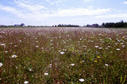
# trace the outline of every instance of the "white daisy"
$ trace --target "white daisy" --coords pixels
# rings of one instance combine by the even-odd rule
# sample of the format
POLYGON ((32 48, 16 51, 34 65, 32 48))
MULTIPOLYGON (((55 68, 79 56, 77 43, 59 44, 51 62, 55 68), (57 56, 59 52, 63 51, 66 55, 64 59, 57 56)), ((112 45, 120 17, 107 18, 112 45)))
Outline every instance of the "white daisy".
POLYGON ((125 45, 122 45, 122 48, 125 48, 125 45))
POLYGON ((5 47, 6 46, 3 42, 1 45, 0 43, 1 46, 5 47))
POLYGON ((59 53, 63 55, 65 53, 66 52, 61 52, 59 53))
POLYGON ((86 81, 82 78, 78 80, 81 82, 82 82, 86 81))
POLYGON ((75 64, 70 64, 71 66, 75 66, 75 64))
POLYGON ((104 48, 100 47, 99 47, 100 50, 104 48))
POLYGON ((37 44, 39 41, 36 41, 37 44))
POLYGON ((17 58, 17 55, 13 55, 10 57, 14 58, 17 58))
POLYGON ((104 65, 107 67, 110 65, 106 64, 104 65))
POLYGON ((30 67, 29 69, 30 73, 32 70, 30 67))
POLYGON ((19 40, 19 42, 22 42, 22 40, 19 40))
POLYGON ((47 72, 43 74, 46 76, 49 74, 47 72))
POLYGON ((0 67, 4 66, 2 65, 4 64, 0 62, 0 67))
POLYGON ((52 64, 49 64, 49 67, 52 68, 52 64))
POLYGON ((24 84, 28 84, 30 82, 28 81, 24 81, 24 84))
POLYGON ((5 51, 5 53, 8 53, 8 51, 5 51))
POLYGON ((95 48, 98 48, 100 46, 95 46, 95 48))
POLYGON ((39 45, 35 46, 37 48, 40 46, 37 46, 39 45))
POLYGON ((120 49, 118 48, 115 50, 120 51, 120 49))

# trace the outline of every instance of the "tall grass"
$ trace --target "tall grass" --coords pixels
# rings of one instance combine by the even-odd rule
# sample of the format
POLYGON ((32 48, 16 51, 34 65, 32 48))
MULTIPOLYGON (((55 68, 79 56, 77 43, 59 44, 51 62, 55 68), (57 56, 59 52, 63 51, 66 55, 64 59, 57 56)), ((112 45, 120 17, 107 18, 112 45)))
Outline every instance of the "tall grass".
POLYGON ((127 30, 103 29, 81 29, 69 28, 71 29, 61 28, 57 29, 57 28, 52 29, 50 28, 44 28, 40 29, 36 28, 29 29, 25 28, 26 29, 0 29, 0 84, 127 84, 127 30))

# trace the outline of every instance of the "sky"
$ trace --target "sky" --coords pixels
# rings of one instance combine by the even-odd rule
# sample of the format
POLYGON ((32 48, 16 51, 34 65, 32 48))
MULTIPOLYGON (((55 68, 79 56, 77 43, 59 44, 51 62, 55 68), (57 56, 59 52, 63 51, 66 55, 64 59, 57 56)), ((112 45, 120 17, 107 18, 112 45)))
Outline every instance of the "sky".
POLYGON ((45 25, 70 24, 76 24, 80 25, 93 24, 97 23, 100 24, 103 22, 117 22, 123 20, 123 21, 127 21, 127 0, 0 0, 0 25, 10 25, 23 23, 27 25, 45 25))

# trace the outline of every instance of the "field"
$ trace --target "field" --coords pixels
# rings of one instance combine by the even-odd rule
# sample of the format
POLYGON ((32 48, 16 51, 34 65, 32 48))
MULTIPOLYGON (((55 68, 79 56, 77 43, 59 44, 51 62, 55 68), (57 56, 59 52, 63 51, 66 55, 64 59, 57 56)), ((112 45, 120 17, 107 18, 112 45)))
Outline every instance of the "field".
POLYGON ((18 28, 13 29, 5 28, 7 29, 1 28, 0 31, 0 84, 127 84, 127 29, 100 29, 92 28, 94 29, 88 28, 23 28, 18 28))

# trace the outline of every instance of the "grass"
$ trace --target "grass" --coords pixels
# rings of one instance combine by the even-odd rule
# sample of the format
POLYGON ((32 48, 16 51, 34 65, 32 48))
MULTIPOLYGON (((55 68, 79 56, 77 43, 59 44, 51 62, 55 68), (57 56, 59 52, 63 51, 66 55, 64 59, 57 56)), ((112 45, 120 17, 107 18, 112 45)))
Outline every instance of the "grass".
POLYGON ((62 28, 56 29, 58 28, 43 28, 41 29, 37 28, 33 29, 35 28, 29 29, 26 28, 22 29, 0 29, 0 84, 127 84, 127 30, 125 29, 85 29, 69 28, 71 29, 62 28))

